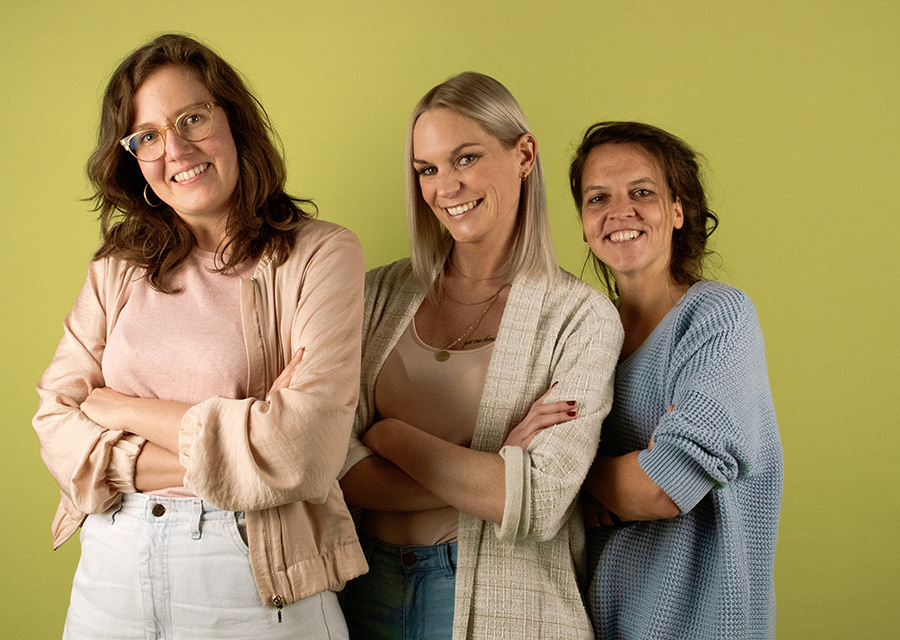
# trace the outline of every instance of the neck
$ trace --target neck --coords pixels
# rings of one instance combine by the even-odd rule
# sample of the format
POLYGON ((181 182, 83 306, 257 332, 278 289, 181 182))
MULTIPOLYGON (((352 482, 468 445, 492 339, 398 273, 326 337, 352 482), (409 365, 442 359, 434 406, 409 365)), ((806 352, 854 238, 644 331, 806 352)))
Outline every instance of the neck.
POLYGON ((504 269, 506 265, 509 253, 509 249, 502 251, 484 251, 474 246, 457 244, 451 252, 449 260, 455 268, 449 269, 466 278, 478 281, 499 282, 504 279, 504 269))
POLYGON ((196 240, 198 247, 203 250, 214 252, 218 250, 228 240, 225 230, 225 220, 218 223, 210 225, 204 225, 190 224, 188 225, 196 240))
POLYGON ((619 291, 619 311, 625 334, 625 342, 622 355, 627 358, 646 339, 687 290, 690 286, 677 284, 671 277, 657 277, 650 279, 631 279, 624 277, 620 280, 618 275, 616 281, 619 291))

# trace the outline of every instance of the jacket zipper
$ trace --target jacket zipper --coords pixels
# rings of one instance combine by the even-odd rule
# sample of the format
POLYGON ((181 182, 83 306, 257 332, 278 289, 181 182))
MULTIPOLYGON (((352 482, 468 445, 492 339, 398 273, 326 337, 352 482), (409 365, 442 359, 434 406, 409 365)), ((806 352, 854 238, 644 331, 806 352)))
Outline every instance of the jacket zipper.
MULTIPOLYGON (((277 611, 278 623, 282 623, 282 610, 285 604, 285 598, 279 593, 272 558, 269 528, 269 510, 262 511, 263 523, 264 546, 266 558, 266 562, 273 593, 271 600, 277 611)), ((260 348, 262 352, 264 369, 266 378, 264 387, 268 390, 268 366, 264 340, 262 339, 263 333, 259 318, 260 298, 259 285, 255 277, 250 279, 253 285, 255 307, 254 311, 259 339, 260 348)))
POLYGON ((274 595, 271 600, 277 611, 278 624, 282 622, 282 610, 286 600, 279 594, 276 579, 275 572, 273 567, 271 549, 269 535, 269 515, 268 510, 262 511, 263 521, 266 561, 274 595))

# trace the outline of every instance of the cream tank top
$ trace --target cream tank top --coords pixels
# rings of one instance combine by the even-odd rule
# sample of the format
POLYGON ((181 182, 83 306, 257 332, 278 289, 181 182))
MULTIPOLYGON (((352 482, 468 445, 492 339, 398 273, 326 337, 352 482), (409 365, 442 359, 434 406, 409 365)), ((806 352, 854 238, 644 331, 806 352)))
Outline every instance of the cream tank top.
MULTIPOLYGON (((398 419, 452 443, 467 447, 471 444, 494 343, 469 350, 451 350, 449 360, 439 362, 434 356, 441 350, 426 344, 418 336, 413 319, 386 360, 376 380, 374 393, 375 397, 376 419, 387 418, 398 419)), ((458 509, 447 507, 428 511, 405 512, 366 511, 363 529, 367 534, 386 543, 400 546, 415 545, 431 545, 457 540, 458 509)))

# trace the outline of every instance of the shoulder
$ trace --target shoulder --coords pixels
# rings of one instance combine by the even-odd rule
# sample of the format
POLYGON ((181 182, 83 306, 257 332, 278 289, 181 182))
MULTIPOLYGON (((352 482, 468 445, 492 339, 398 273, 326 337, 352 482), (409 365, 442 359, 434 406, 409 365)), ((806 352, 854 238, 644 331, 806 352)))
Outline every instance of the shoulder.
POLYGON ((551 315, 565 317, 590 317, 602 322, 612 322, 619 325, 619 316, 616 307, 608 298, 599 291, 570 273, 560 268, 555 278, 523 282, 524 287, 532 287, 540 291, 544 299, 542 307, 543 312, 551 315))
POLYGON ((332 222, 312 218, 307 220, 298 228, 297 235, 297 243, 301 245, 305 243, 342 243, 355 246, 360 248, 360 243, 356 235, 347 228, 332 222))
POLYGON ((747 294, 741 290, 719 282, 711 281, 704 281, 694 284, 675 308, 676 314, 669 329, 679 350, 689 354, 706 344, 718 344, 720 349, 733 349, 736 343, 762 344, 762 335, 754 304, 747 294))
POLYGON ((381 286, 387 284, 388 286, 400 284, 405 282, 413 277, 412 267, 410 259, 405 258, 386 265, 374 268, 368 271, 365 278, 367 288, 381 286))
POLYGON ((348 267, 362 271, 363 267, 363 260, 361 244, 355 234, 348 229, 337 224, 316 219, 306 219, 297 229, 294 245, 286 261, 280 265, 274 265, 270 254, 261 259, 257 268, 257 274, 267 269, 286 271, 303 270, 315 260, 320 261, 331 258, 342 260, 348 262, 348 267))

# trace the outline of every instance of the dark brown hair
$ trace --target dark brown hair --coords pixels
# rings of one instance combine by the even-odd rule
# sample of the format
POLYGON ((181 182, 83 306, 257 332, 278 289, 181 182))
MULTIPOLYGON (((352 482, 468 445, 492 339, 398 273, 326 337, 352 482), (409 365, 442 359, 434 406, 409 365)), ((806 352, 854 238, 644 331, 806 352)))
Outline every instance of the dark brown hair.
MULTIPOLYGON (((636 144, 655 158, 665 177, 673 200, 680 197, 684 215, 684 224, 673 232, 670 272, 676 284, 691 285, 702 279, 703 259, 712 252, 706 248, 707 240, 718 226, 718 217, 709 209, 701 180, 697 153, 681 139, 661 129, 644 123, 607 121, 595 124, 588 128, 571 162, 569 175, 571 191, 580 215, 582 206, 582 176, 585 164, 592 149, 604 144, 636 144)), ((602 263, 596 256, 591 256, 595 270, 610 294, 616 293, 614 277, 608 266, 602 263)))
POLYGON ((143 190, 146 184, 136 159, 121 147, 119 140, 129 133, 133 120, 133 95, 149 75, 164 66, 179 65, 190 69, 212 94, 215 102, 225 110, 238 155, 239 176, 226 226, 229 242, 217 250, 224 272, 269 251, 277 264, 286 260, 292 250, 298 225, 317 211, 312 202, 290 196, 285 191, 286 170, 277 137, 265 111, 237 72, 217 54, 204 45, 184 35, 166 34, 135 50, 119 65, 108 83, 103 100, 98 143, 87 164, 87 172, 94 189, 95 210, 100 212, 103 241, 93 258, 116 256, 146 269, 151 287, 166 292, 173 292, 168 279, 171 273, 192 251, 197 241, 188 227, 165 202, 154 208, 144 201, 143 190))

